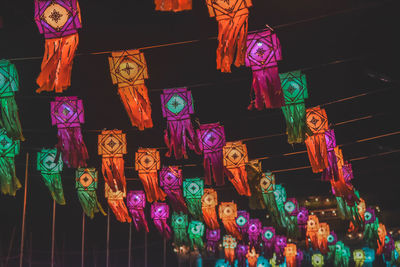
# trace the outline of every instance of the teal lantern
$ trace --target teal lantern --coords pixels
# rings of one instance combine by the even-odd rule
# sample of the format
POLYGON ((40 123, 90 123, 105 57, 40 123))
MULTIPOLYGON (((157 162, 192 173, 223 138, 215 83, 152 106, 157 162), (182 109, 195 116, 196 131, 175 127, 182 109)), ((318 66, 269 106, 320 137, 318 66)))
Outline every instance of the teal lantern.
POLYGON ((190 213, 195 219, 200 220, 201 220, 202 216, 201 199, 204 193, 204 181, 200 178, 191 178, 189 179, 185 179, 183 182, 183 194, 185 198, 188 209, 190 213))
POLYGON ((188 243, 188 234, 187 230, 188 224, 188 215, 187 215, 183 213, 179 213, 173 212, 171 222, 174 233, 174 242, 175 246, 180 246, 189 244, 188 243))
POLYGON ((1 190, 3 194, 7 195, 15 196, 18 189, 21 188, 21 184, 16 175, 14 157, 19 154, 20 146, 20 140, 13 140, 9 138, 6 131, 4 128, 0 130, 0 182, 1 190))
POLYGON ((202 238, 204 234, 205 228, 204 224, 200 221, 191 221, 189 224, 188 228, 189 238, 191 242, 191 246, 201 250, 204 246, 202 238))

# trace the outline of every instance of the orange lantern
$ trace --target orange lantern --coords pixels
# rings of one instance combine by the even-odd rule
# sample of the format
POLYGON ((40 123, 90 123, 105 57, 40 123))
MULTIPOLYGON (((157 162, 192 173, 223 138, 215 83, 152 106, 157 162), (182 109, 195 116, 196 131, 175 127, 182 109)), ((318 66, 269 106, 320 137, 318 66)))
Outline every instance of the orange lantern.
POLYGON ((222 221, 222 222, 227 233, 236 237, 236 239, 241 240, 241 235, 238 229, 236 224, 237 210, 237 206, 233 201, 231 202, 221 202, 219 206, 219 216, 222 221))
POLYGON ((234 263, 235 259, 235 249, 237 245, 237 243, 236 238, 230 235, 225 235, 223 238, 223 244, 225 256, 225 260, 232 264, 234 263))
POLYGON ((318 246, 321 253, 326 254, 328 251, 328 237, 330 234, 330 229, 329 224, 325 223, 320 223, 319 226, 317 238, 318 240, 318 246))
POLYGON ((126 190, 121 191, 117 190, 118 191, 113 191, 107 183, 105 183, 105 198, 107 198, 108 203, 110 207, 115 215, 117 220, 121 222, 131 222, 131 218, 130 217, 126 206, 124 202, 124 198, 126 197, 126 190))
POLYGON ((215 208, 218 204, 217 196, 217 192, 213 189, 209 188, 211 189, 204 189, 204 193, 201 199, 202 205, 202 211, 204 220, 206 224, 209 229, 214 230, 219 228, 219 224, 217 220, 217 216, 215 208))
POLYGON ((248 262, 248 266, 251 267, 256 267, 257 265, 257 263, 259 255, 256 251, 254 247, 250 249, 249 249, 247 254, 246 257, 248 262))
POLYGON ((307 249, 309 246, 309 242, 311 242, 313 249, 316 250, 318 249, 318 236, 319 224, 319 220, 317 216, 315 215, 309 215, 307 223, 306 236, 306 243, 307 249))
POLYGON ((177 12, 181 11, 190 10, 192 9, 192 0, 156 0, 154 1, 155 5, 155 10, 160 11, 170 11, 177 12))
POLYGON ((297 245, 296 247, 296 244, 290 243, 288 243, 285 248, 284 251, 284 255, 286 259, 286 263, 287 267, 296 267, 297 245))
POLYGON ((387 233, 385 225, 381 223, 379 223, 379 226, 377 230, 378 236, 377 244, 378 246, 376 252, 377 255, 381 255, 383 252, 384 247, 385 243, 385 240, 387 233))

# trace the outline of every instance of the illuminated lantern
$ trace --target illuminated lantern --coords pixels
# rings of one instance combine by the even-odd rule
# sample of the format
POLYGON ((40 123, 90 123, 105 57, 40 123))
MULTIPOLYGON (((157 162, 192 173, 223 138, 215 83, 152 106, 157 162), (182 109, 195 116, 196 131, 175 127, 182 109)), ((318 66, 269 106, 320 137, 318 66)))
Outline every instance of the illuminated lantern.
POLYGON ((54 91, 57 93, 61 93, 69 87, 71 83, 71 74, 73 59, 79 42, 78 29, 82 27, 81 20, 81 15, 79 5, 77 0, 35 0, 35 9, 34 18, 40 33, 45 35, 45 50, 43 60, 41 66, 41 72, 36 81, 40 88, 35 91, 38 93, 45 91, 54 91))
POLYGON ((255 99, 250 103, 249 110, 254 107, 258 110, 262 110, 264 107, 269 108, 279 108, 285 105, 285 99, 282 90, 281 83, 278 71, 278 63, 282 58, 280 42, 276 34, 269 30, 265 30, 257 32, 248 35, 247 40, 247 49, 245 61, 247 67, 251 67, 253 74, 252 90, 254 91, 255 99))
POLYGON ((139 176, 144 188, 148 202, 160 201, 164 201, 166 195, 160 187, 159 188, 158 181, 157 172, 160 168, 160 158, 159 151, 154 148, 139 148, 135 156, 135 168, 138 172, 139 176))
POLYGON ((305 235, 306 231, 309 214, 308 209, 304 207, 301 207, 297 215, 297 224, 302 237, 305 235))
MULTIPOLYGON (((344 207, 344 209, 349 209, 349 212, 353 214, 357 212, 356 208, 356 204, 360 201, 359 198, 356 193, 353 186, 345 183, 345 181, 341 179, 337 180, 338 181, 331 180, 332 191, 336 197, 338 201, 338 207, 340 202, 342 202, 342 209, 344 205, 349 207, 344 207)), ((341 211, 342 213, 346 211, 341 211)))
POLYGON ((205 228, 203 223, 199 221, 191 221, 189 224, 188 228, 189 238, 191 242, 191 246, 192 248, 195 247, 200 250, 204 247, 203 241, 202 238, 204 234, 205 228))
POLYGON ((163 117, 167 118, 167 128, 164 133, 164 139, 169 149, 165 156, 170 157, 173 151, 176 159, 188 158, 186 150, 187 146, 198 154, 200 154, 200 150, 197 137, 191 122, 190 115, 194 113, 194 109, 191 91, 187 90, 187 88, 176 88, 172 89, 164 89, 161 95, 161 102, 163 117))
POLYGON ((238 212, 237 210, 236 224, 239 231, 241 235, 243 240, 247 241, 248 239, 247 232, 250 215, 247 211, 243 210, 239 210, 238 212))
POLYGON ((379 222, 375 215, 375 210, 369 207, 365 210, 364 217, 364 231, 363 236, 364 240, 368 245, 368 246, 372 248, 376 248, 378 243, 379 243, 378 238, 379 240, 378 234, 379 222))
POLYGON ((296 257, 296 266, 298 267, 302 266, 302 263, 304 258, 304 254, 302 250, 298 248, 297 250, 296 257))
POLYGON ((274 192, 275 190, 275 174, 269 171, 265 172, 262 177, 259 185, 261 188, 261 190, 265 205, 267 206, 270 211, 273 210, 276 205, 274 192))
POLYGON ((236 59, 234 63, 236 67, 242 66, 244 62, 248 24, 248 7, 252 6, 251 0, 226 1, 224 0, 206 0, 207 5, 210 17, 215 17, 218 22, 218 27, 219 31, 218 38, 219 43, 216 54, 216 59, 217 69, 223 72, 231 72, 231 66, 234 60, 234 58, 236 53, 236 59))
POLYGON ((232 265, 235 259, 235 249, 237 245, 237 243, 236 238, 230 235, 226 235, 224 236, 223 237, 223 244, 225 256, 225 260, 229 262, 232 265))
POLYGON ((171 166, 167 167, 163 167, 159 174, 160 181, 160 185, 163 189, 167 196, 172 208, 175 212, 181 212, 186 213, 188 212, 182 193, 182 171, 179 167, 175 166, 171 166))
POLYGON ((306 233, 306 243, 307 249, 309 246, 309 242, 311 242, 313 250, 317 250, 318 248, 318 236, 319 224, 319 220, 317 216, 315 215, 309 215, 308 217, 306 233))
POLYGON ((170 11, 177 12, 181 11, 190 10, 192 9, 192 0, 154 0, 155 6, 155 10, 160 11, 170 11))
POLYGON ((250 209, 265 209, 266 207, 263 198, 262 190, 260 186, 260 182, 263 177, 264 177, 264 173, 262 172, 261 161, 257 160, 251 160, 248 164, 247 163, 245 168, 247 173, 249 187, 250 187, 251 196, 249 198, 249 205, 250 209))
POLYGON ((171 237, 171 230, 167 223, 167 219, 169 218, 169 206, 165 203, 157 202, 155 202, 151 204, 151 217, 153 220, 155 226, 161 235, 166 239, 170 239, 171 237))
POLYGON ((350 249, 346 246, 345 246, 343 242, 339 241, 336 243, 336 247, 334 261, 334 266, 338 266, 348 267, 349 265, 349 261, 351 256, 350 249))
POLYGON ((237 205, 233 202, 221 202, 219 206, 219 218, 221 219, 225 229, 227 233, 235 237, 236 237, 237 240, 241 240, 241 235, 236 224, 237 212, 237 205))
POLYGON ((365 259, 365 252, 361 249, 357 249, 353 251, 353 259, 355 263, 355 267, 362 267, 364 263, 365 259))
POLYGON ((230 267, 230 263, 228 262, 224 259, 218 259, 215 264, 215 267, 230 267))
POLYGON ((15 166, 15 162, 14 160, 15 156, 19 154, 20 148, 20 140, 13 140, 8 137, 5 129, 0 129, 0 180, 1 190, 3 194, 8 195, 15 196, 17 190, 21 188, 21 184, 16 175, 15 166))
POLYGON ((89 157, 82 135, 80 125, 84 123, 84 115, 83 102, 75 96, 70 96, 66 97, 56 97, 54 101, 51 102, 51 115, 52 125, 57 125, 58 131, 58 139, 57 150, 61 151, 63 161, 68 167, 72 168, 85 167, 89 157))
POLYGON ((276 235, 275 244, 275 254, 276 258, 275 260, 277 264, 281 264, 284 263, 285 260, 284 255, 285 248, 287 245, 287 238, 284 236, 282 236, 276 235))
POLYGON ((206 236, 207 242, 206 246, 207 250, 208 251, 214 254, 216 253, 218 247, 218 243, 220 239, 220 229, 217 229, 213 230, 207 229, 206 232, 206 236))
POLYGON ((204 193, 204 181, 200 178, 193 178, 189 179, 185 179, 183 182, 183 195, 185 198, 189 213, 197 220, 201 220, 202 218, 202 202, 201 200, 204 193))
POLYGON ((297 249, 296 244, 290 243, 288 243, 285 248, 284 251, 284 255, 286 259, 286 263, 287 267, 296 267, 296 263, 297 249))
POLYGON ((256 251, 257 250, 253 247, 254 248, 249 249, 247 254, 246 257, 248 262, 248 266, 251 267, 256 267, 257 265, 257 263, 259 255, 256 251))
POLYGON ((262 236, 264 252, 264 257, 268 259, 271 259, 273 255, 275 246, 275 229, 272 227, 265 227, 265 225, 262 229, 262 236))
POLYGON ((98 171, 94 168, 78 168, 75 173, 76 181, 76 185, 75 185, 77 192, 78 198, 83 210, 88 217, 92 219, 94 218, 95 213, 101 212, 105 216, 106 214, 98 200, 96 192, 98 184, 98 171))
POLYGON ((123 190, 125 191, 114 191, 109 187, 107 183, 105 183, 105 198, 107 198, 108 203, 111 209, 115 215, 117 220, 121 222, 131 222, 131 218, 130 217, 126 206, 124 202, 124 198, 126 197, 126 189, 123 190))
POLYGON ((337 236, 335 232, 333 231, 331 231, 327 238, 327 242, 328 248, 329 250, 327 255, 328 259, 333 259, 335 253, 337 240, 337 236))
POLYGON ((262 231, 262 225, 260 220, 258 219, 250 219, 248 224, 247 233, 248 236, 250 249, 252 248, 256 248, 258 252, 259 248, 259 238, 262 231))
POLYGON ((223 160, 227 175, 229 179, 234 186, 237 192, 241 195, 249 196, 251 195, 250 190, 247 179, 247 173, 245 170, 245 166, 248 161, 248 156, 247 149, 246 145, 240 141, 235 142, 227 142, 223 149, 223 153, 224 157, 223 160))
POLYGON ((380 223, 379 224, 377 232, 378 234, 378 238, 377 242, 378 244, 376 252, 377 255, 381 255, 383 251, 385 243, 385 239, 387 235, 386 228, 384 224, 380 223))
POLYGON ((238 244, 235 251, 237 262, 235 262, 235 264, 237 263, 237 266, 244 267, 246 266, 246 258, 248 251, 248 246, 244 244, 238 244))
POLYGON ((130 119, 132 126, 136 127, 140 130, 153 127, 151 116, 151 106, 145 81, 148 77, 147 65, 143 54, 138 50, 127 50, 120 52, 113 52, 109 58, 110 72, 113 84, 117 84, 118 88, 118 92, 127 112, 128 116, 130 119))
POLYGON ((375 260, 375 250, 371 248, 367 247, 363 247, 362 250, 364 251, 365 255, 365 259, 363 267, 373 267, 373 264, 375 260))
POLYGON ((276 185, 275 188, 274 193, 276 205, 279 212, 279 215, 277 216, 273 216, 273 218, 279 226, 287 228, 287 218, 284 207, 284 203, 285 203, 287 199, 286 197, 287 197, 285 188, 281 185, 276 185))
POLYGON ((98 154, 102 156, 102 172, 105 182, 109 185, 112 190, 122 190, 126 188, 126 180, 124 170, 124 162, 123 155, 127 153, 127 148, 126 135, 120 130, 103 130, 99 136, 98 134, 98 154))
POLYGON ((351 217, 351 219, 348 231, 351 232, 358 232, 359 228, 361 228, 364 224, 364 216, 366 209, 366 205, 365 201, 361 198, 360 197, 360 201, 357 205, 356 203, 356 215, 351 217))
POLYGON ((0 128, 4 128, 10 138, 14 139, 18 139, 24 141, 21 125, 18 114, 18 108, 14 97, 15 93, 19 90, 19 82, 18 73, 16 68, 14 64, 7 60, 1 59, 0 62, 0 107, 1 111, 0 120, 0 128))
POLYGON ((284 208, 287 215, 286 218, 286 225, 287 235, 290 237, 297 237, 300 232, 299 231, 297 220, 297 216, 299 212, 299 206, 297 200, 294 198, 288 198, 284 204, 284 208))
POLYGON ((326 131, 325 132, 325 136, 327 151, 328 167, 323 171, 321 179, 324 181, 337 180, 339 179, 338 160, 335 152, 336 142, 334 130, 330 129, 326 131))
POLYGON ((209 229, 214 230, 219 228, 219 224, 217 220, 216 207, 218 204, 217 196, 217 192, 213 189, 204 189, 204 193, 201 199, 203 217, 206 224, 209 229))
POLYGON ((186 214, 173 212, 171 222, 172 227, 174 234, 174 245, 176 246, 180 246, 187 245, 188 243, 188 233, 187 229, 188 225, 188 217, 186 214))
POLYGON ((324 266, 324 256, 321 254, 317 253, 312 256, 312 260, 311 262, 313 267, 320 267, 324 266))
POLYGON ((41 172, 42 177, 45 184, 49 189, 53 199, 60 205, 65 205, 65 202, 60 172, 61 174, 63 167, 63 163, 60 156, 62 155, 57 155, 57 149, 43 149, 37 153, 37 170, 41 172))
POLYGON ((223 154, 223 148, 225 145, 225 136, 224 127, 215 122, 211 124, 206 124, 200 125, 200 127, 197 131, 199 137, 200 147, 204 154, 205 185, 212 185, 212 175, 214 178, 215 184, 218 186, 224 185, 224 181, 223 154))
POLYGON ((306 122, 306 110, 304 100, 308 98, 307 84, 306 79, 306 75, 299 70, 291 72, 284 73, 279 75, 281 82, 282 89, 285 101, 285 106, 282 106, 282 110, 285 118, 286 124, 286 131, 288 138, 288 143, 292 144, 295 143, 303 143, 305 139, 306 129, 307 129, 306 122))
POLYGON ((306 110, 306 120, 308 128, 311 130, 312 134, 306 138, 305 142, 307 149, 309 159, 313 172, 317 173, 321 172, 326 169, 329 165, 327 153, 327 148, 325 136, 325 133, 328 129, 328 119, 326 114, 325 109, 321 109, 318 105, 318 107, 310 108, 306 110))
POLYGON ((345 161, 343 166, 342 167, 342 173, 344 181, 348 184, 350 184, 354 177, 351 163, 345 161))
POLYGON ((320 252, 324 254, 326 254, 328 251, 328 240, 327 240, 330 234, 330 229, 329 224, 325 223, 319 223, 319 227, 317 235, 318 243, 318 247, 320 252))
POLYGON ((286 202, 284 204, 285 211, 291 216, 297 216, 299 212, 299 210, 298 201, 294 198, 287 198, 286 202))
POLYGON ((144 211, 146 204, 146 199, 145 192, 142 190, 137 190, 135 191, 129 191, 127 195, 127 206, 133 219, 133 223, 137 231, 144 230, 149 233, 148 225, 144 212, 144 211))

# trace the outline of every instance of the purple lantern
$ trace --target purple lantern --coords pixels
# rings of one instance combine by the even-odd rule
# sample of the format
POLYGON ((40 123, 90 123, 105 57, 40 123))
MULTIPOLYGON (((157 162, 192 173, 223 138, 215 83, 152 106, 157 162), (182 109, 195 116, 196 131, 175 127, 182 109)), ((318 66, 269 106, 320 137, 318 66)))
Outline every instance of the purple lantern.
POLYGON ((259 238, 262 231, 262 225, 260 220, 258 219, 250 219, 248 225, 247 232, 250 246, 250 250, 251 248, 255 248, 257 252, 259 249, 259 238))
POLYGON ((246 256, 248 252, 248 246, 244 244, 238 244, 236 248, 236 256, 238 264, 239 267, 246 267, 246 256))
POLYGON ((297 224, 301 233, 301 236, 305 236, 306 230, 309 214, 308 209, 304 207, 301 207, 297 215, 297 224))
POLYGON ((276 238, 275 246, 276 262, 278 264, 282 264, 284 261, 285 260, 284 251, 287 244, 287 239, 285 236, 281 236, 277 235, 276 238))
POLYGON ((142 190, 138 190, 136 191, 129 191, 127 195, 127 206, 133 219, 133 222, 137 231, 143 229, 147 232, 149 232, 148 225, 145 217, 144 210, 146 203, 146 199, 145 192, 142 190))
POLYGON ((348 184, 351 184, 351 181, 354 177, 352 168, 352 164, 346 161, 344 165, 342 167, 342 173, 344 181, 348 184))
POLYGON ((275 247, 275 242, 276 238, 275 233, 275 229, 272 227, 263 227, 262 230, 262 236, 264 251, 264 257, 268 259, 271 259, 273 256, 274 251, 275 247))
POLYGON ((188 212, 186 204, 182 194, 182 171, 179 167, 175 166, 170 166, 168 167, 163 167, 159 173, 160 181, 160 185, 164 190, 167 195, 170 205, 171 203, 172 209, 176 212, 181 212, 186 213, 188 212))
POLYGON ((302 262, 304 258, 304 254, 302 250, 301 249, 297 249, 296 260, 296 266, 300 267, 301 265, 302 267, 302 262))
POLYGON ((327 148, 328 166, 322 173, 321 181, 339 180, 339 172, 337 163, 337 159, 335 151, 336 143, 335 134, 333 129, 328 129, 330 130, 325 131, 324 136, 325 134, 325 139, 327 148))
POLYGON ((167 223, 167 219, 169 218, 169 207, 166 203, 154 202, 151 206, 151 218, 152 218, 155 225, 155 226, 159 232, 164 238, 169 239, 171 238, 171 230, 167 223))
POLYGON ((376 219, 375 210, 373 208, 369 207, 367 207, 365 212, 364 215, 365 224, 370 224, 374 223, 376 219))
POLYGON ((246 242, 247 239, 247 232, 248 224, 250 216, 248 212, 244 210, 240 210, 237 212, 237 216, 235 220, 236 222, 237 227, 242 237, 246 242))
POLYGON ((206 246, 207 250, 208 251, 214 254, 215 254, 218 246, 218 243, 220 239, 220 229, 210 230, 212 229, 206 229, 206 236, 207 242, 206 246))
POLYGON ((299 212, 299 208, 297 199, 295 198, 287 198, 286 202, 284 204, 285 211, 291 216, 297 216, 299 212))

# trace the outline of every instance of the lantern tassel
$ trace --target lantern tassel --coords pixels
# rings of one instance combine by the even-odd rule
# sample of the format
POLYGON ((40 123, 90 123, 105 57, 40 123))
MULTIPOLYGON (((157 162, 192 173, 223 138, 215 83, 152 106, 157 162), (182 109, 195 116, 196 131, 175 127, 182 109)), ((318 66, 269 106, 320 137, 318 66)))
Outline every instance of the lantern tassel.
POLYGON ((318 250, 318 238, 317 233, 313 231, 308 231, 307 229, 306 236, 306 240, 305 238, 306 243, 306 247, 309 248, 309 242, 311 242, 312 248, 314 250, 318 250))
POLYGON ((168 198, 169 203, 174 211, 177 212, 179 212, 188 213, 188 209, 187 207, 184 199, 181 192, 181 189, 175 190, 168 190, 164 189, 166 194, 168 198))
POLYGON ((70 128, 58 128, 58 139, 57 150, 61 151, 62 157, 64 162, 68 167, 73 168, 84 167, 86 166, 86 162, 89 158, 86 146, 84 142, 80 127, 74 127, 70 128))
POLYGON ((93 219, 96 212, 97 214, 99 211, 105 216, 107 215, 105 211, 103 209, 97 198, 96 191, 92 191, 86 190, 87 191, 82 190, 78 190, 77 192, 79 201, 86 215, 91 219, 93 219))
POLYGON ((308 136, 305 142, 307 149, 309 160, 312 167, 313 173, 317 173, 321 172, 327 168, 329 163, 328 161, 327 150, 326 142, 324 134, 314 134, 316 135, 308 136))
POLYGON ((237 227, 236 221, 234 220, 228 220, 224 219, 226 220, 222 220, 222 222, 227 233, 235 237, 236 237, 237 240, 242 240, 242 237, 237 227))
POLYGON ((196 247, 197 248, 200 250, 204 247, 204 244, 202 238, 198 236, 189 235, 189 237, 191 245, 192 248, 196 247))
POLYGON ((224 248, 225 260, 229 262, 231 264, 233 264, 235 260, 235 249, 233 248, 224 248))
POLYGON ((239 267, 246 267, 246 255, 248 251, 248 249, 247 245, 240 244, 238 245, 237 245, 235 253, 236 253, 237 265, 239 267))
POLYGON ((154 223, 155 226, 161 235, 168 240, 169 239, 171 238, 171 230, 166 221, 166 219, 153 219, 154 223))
POLYGON ((322 173, 321 181, 339 180, 339 171, 338 167, 336 154, 334 150, 327 152, 328 166, 322 173))
POLYGON ((124 188, 126 188, 126 180, 124 172, 124 159, 121 157, 103 157, 102 160, 102 170, 103 176, 105 180, 110 187, 114 192, 120 190, 118 191, 123 191, 124 188))
POLYGON ((151 203, 155 201, 164 201, 166 196, 165 192, 158 186, 157 172, 143 173, 139 173, 139 177, 143 185, 146 195, 147 201, 151 203))
POLYGON ((204 162, 205 180, 205 184, 207 185, 211 185, 212 183, 212 177, 213 175, 216 186, 221 186, 225 184, 224 179, 223 153, 222 150, 217 150, 219 151, 205 153, 204 156, 204 162))
POLYGON ((147 223, 143 209, 139 209, 131 208, 129 209, 131 216, 132 216, 134 225, 137 231, 139 231, 142 229, 143 229, 147 232, 149 232, 148 224, 147 223))
POLYGON ((130 217, 126 206, 123 200, 124 199, 113 199, 109 198, 108 201, 108 203, 110 207, 115 215, 117 220, 120 222, 131 222, 131 218, 130 217))
POLYGON ((251 194, 250 189, 248 184, 247 173, 245 170, 245 166, 239 166, 241 167, 233 168, 225 168, 225 173, 235 188, 237 192, 241 195, 247 196, 251 196, 251 194))
POLYGON ((3 194, 8 195, 14 196, 16 195, 16 191, 22 187, 22 186, 20 182, 16 176, 14 158, 6 157, 0 157, 0 180, 1 190, 3 194))
POLYGON ((59 173, 47 174, 49 173, 42 173, 44 183, 48 188, 50 192, 52 197, 56 202, 57 203, 61 205, 65 205, 66 203, 64 197, 61 176, 59 173))
POLYGON ((264 242, 263 245, 263 250, 264 254, 263 254, 266 259, 271 259, 273 257, 274 251, 274 246, 275 246, 274 242, 264 242))
POLYGON ((282 106, 282 111, 284 115, 286 123, 286 131, 288 139, 289 144, 299 143, 303 143, 305 140, 306 132, 308 129, 306 123, 306 109, 304 103, 300 103, 298 104, 293 104, 282 106))
POLYGON ((14 96, 10 96, 12 97, 6 97, 0 98, 1 117, 0 118, 0 128, 4 128, 6 131, 8 136, 13 139, 17 139, 23 141, 25 140, 22 133, 22 129, 20 121, 18 114, 18 109, 14 96))
POLYGON ((201 220, 202 218, 202 208, 201 199, 195 198, 186 198, 186 203, 189 213, 193 216, 195 220, 201 220))
POLYGON ((219 224, 217 218, 215 207, 209 207, 211 208, 206 207, 202 207, 203 219, 209 229, 214 230, 218 229, 219 228, 219 224))

